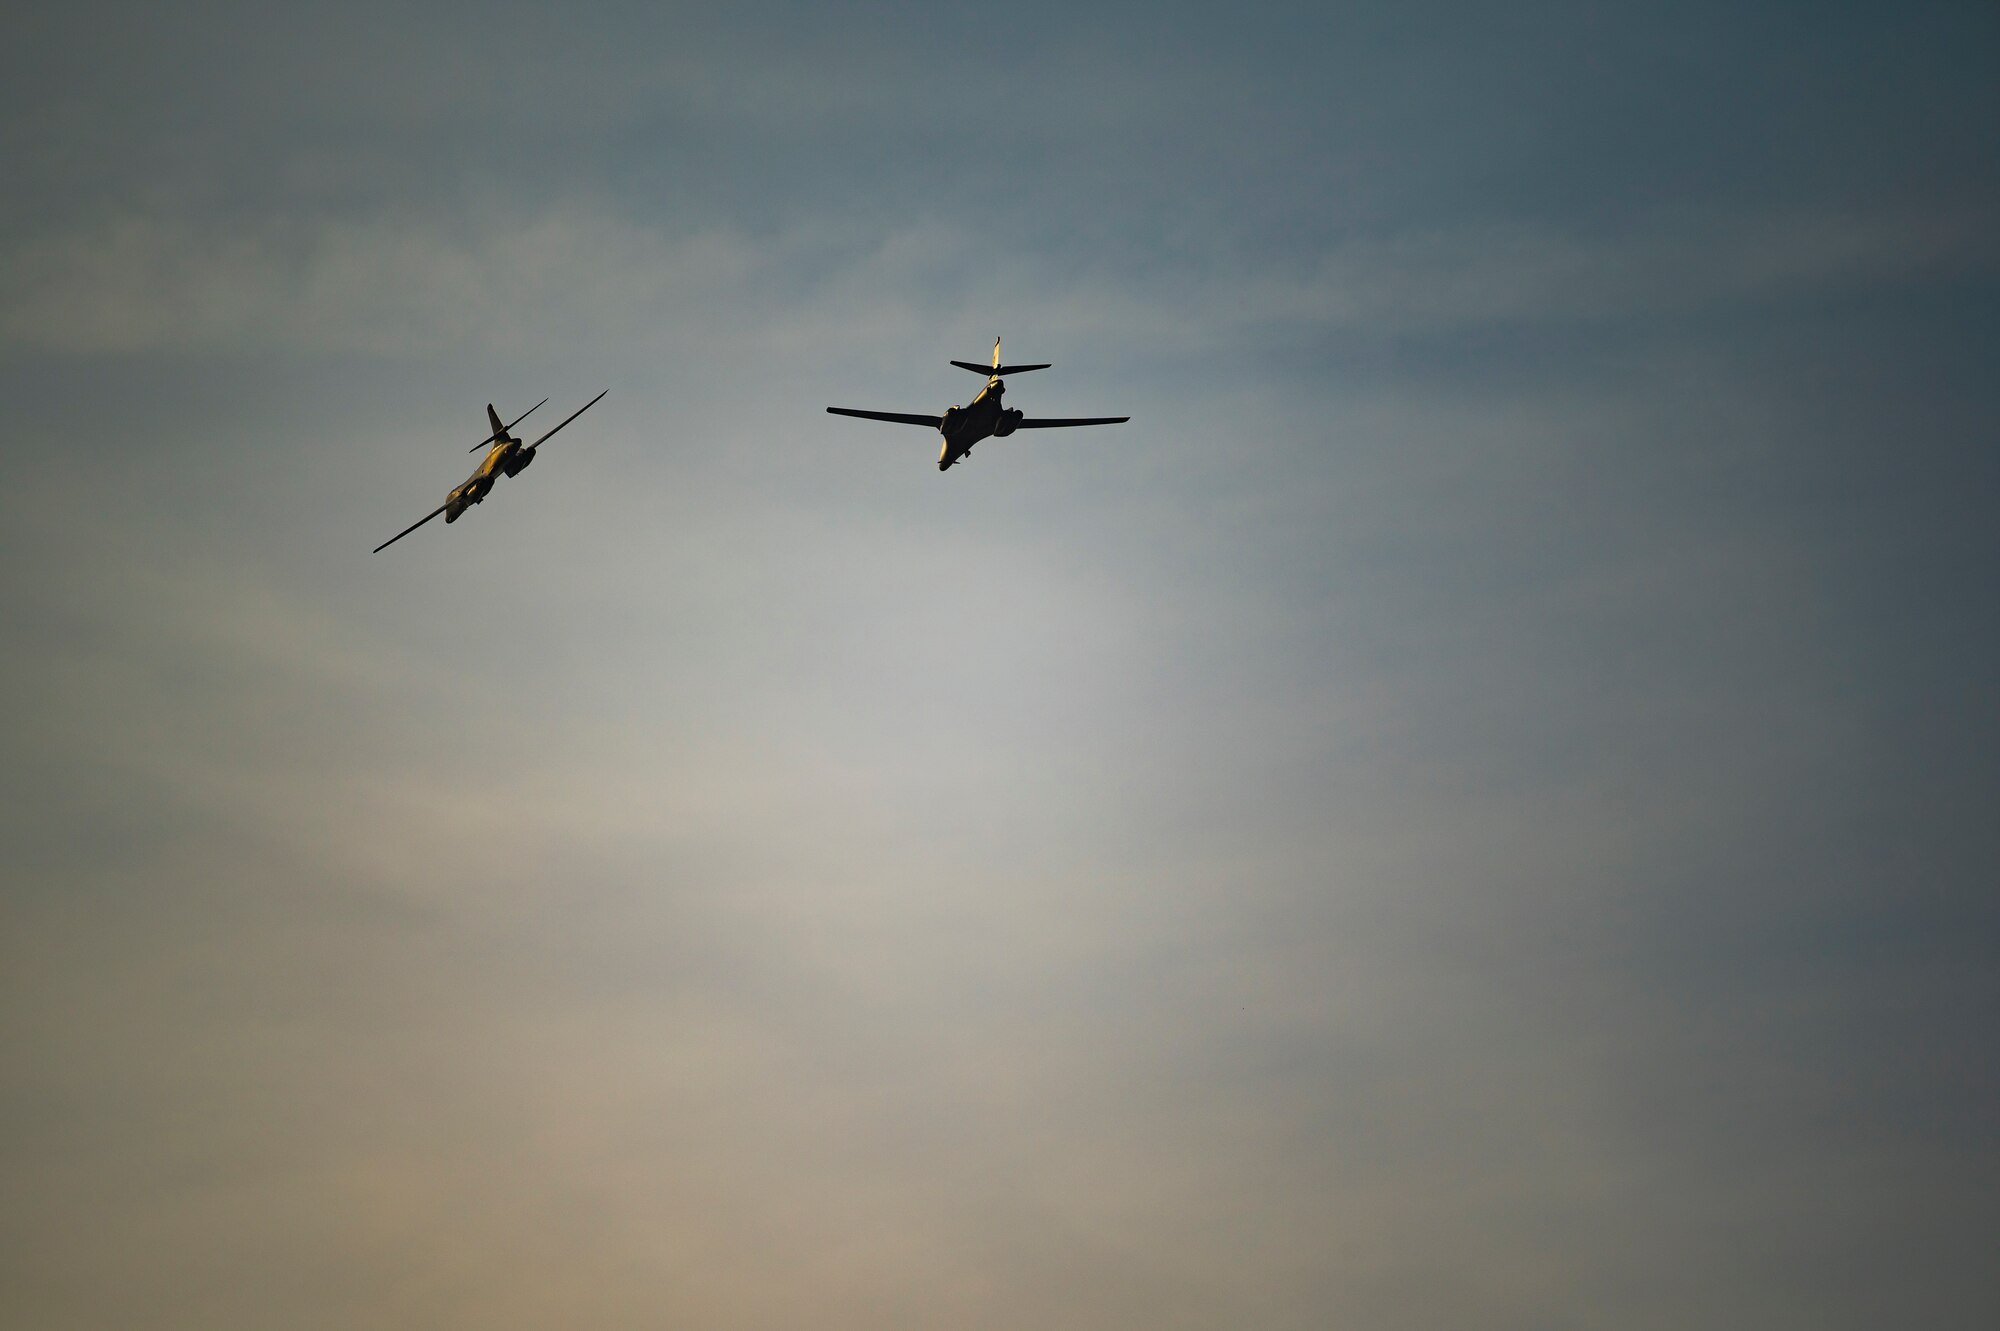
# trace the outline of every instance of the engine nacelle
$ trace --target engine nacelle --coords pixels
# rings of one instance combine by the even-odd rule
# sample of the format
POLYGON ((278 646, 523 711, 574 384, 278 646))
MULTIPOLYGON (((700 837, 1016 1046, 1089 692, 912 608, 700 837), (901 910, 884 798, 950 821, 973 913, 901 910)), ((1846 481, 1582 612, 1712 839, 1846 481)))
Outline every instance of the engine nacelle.
POLYGON ((517 451, 504 466, 505 474, 511 478, 517 476, 534 462, 535 450, 517 451))
POLYGON ((1005 409, 998 414, 993 431, 994 437, 1004 437, 1010 435, 1018 427, 1024 416, 1022 411, 1015 409, 1005 409))

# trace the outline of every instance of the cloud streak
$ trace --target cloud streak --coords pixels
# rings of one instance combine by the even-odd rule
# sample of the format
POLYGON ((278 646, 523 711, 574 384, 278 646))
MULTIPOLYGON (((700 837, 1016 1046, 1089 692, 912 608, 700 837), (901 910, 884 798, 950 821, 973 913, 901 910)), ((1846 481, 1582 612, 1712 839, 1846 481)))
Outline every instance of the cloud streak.
POLYGON ((1976 217, 1691 218, 1637 235, 1587 238, 1528 223, 1352 237, 1294 267, 1199 261, 1142 288, 1125 278, 986 258, 983 238, 946 222, 911 225, 877 241, 806 226, 765 240, 723 228, 672 235, 609 206, 569 205, 527 216, 505 211, 455 219, 384 216, 244 224, 131 214, 86 229, 17 242, 3 267, 13 276, 0 290, 0 342, 21 349, 77 354, 250 352, 271 348, 391 357, 471 351, 545 354, 582 339, 651 342, 683 336, 691 318, 708 337, 830 339, 844 326, 920 327, 926 304, 1020 311, 1090 336, 1153 334, 1212 344, 1241 331, 1278 328, 1413 337, 1492 327, 1618 323, 1768 302, 1836 298, 1906 282, 1976 278, 1993 273, 1992 229, 1976 217))

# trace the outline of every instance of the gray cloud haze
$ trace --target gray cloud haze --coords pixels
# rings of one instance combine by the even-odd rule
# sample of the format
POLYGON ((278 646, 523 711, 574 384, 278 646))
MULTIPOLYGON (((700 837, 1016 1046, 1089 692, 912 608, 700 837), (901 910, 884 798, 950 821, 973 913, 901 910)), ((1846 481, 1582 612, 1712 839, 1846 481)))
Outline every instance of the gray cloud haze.
POLYGON ((27 1327, 1579 1327, 1989 1325, 2000 1156, 1997 624, 1995 17, 1987 7, 1360 6, 1340 9, 861 7, 263 10, 90 7, 11 18, 0 71, 10 189, 0 205, 0 387, 12 442, 0 505, 0 773, 0 1322, 27 1327), (992 441, 944 477, 923 431, 826 417, 827 404, 931 413, 977 388, 948 358, 982 358, 993 336, 1051 371, 1010 381, 1010 401, 1041 414, 1131 413, 1129 426, 992 441), (368 555, 464 476, 487 402, 552 423, 602 388, 609 396, 465 519, 368 555))

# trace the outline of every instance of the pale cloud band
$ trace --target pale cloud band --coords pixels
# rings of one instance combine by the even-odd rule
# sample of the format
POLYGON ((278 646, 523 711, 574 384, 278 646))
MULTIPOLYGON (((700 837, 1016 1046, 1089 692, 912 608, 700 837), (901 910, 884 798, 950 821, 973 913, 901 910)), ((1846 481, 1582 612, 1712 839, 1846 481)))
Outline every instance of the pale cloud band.
POLYGON ((610 207, 568 207, 539 213, 244 223, 130 214, 77 231, 15 242, 0 267, 0 342, 17 349, 68 353, 300 351, 415 356, 475 350, 543 355, 587 337, 670 344, 695 314, 707 338, 812 339, 846 325, 915 327, 937 280, 953 281, 953 305, 1034 319, 1092 336, 1147 337, 1173 347, 1210 349, 1243 330, 1296 328, 1402 337, 1500 325, 1615 323, 1748 302, 1845 295, 1895 282, 1982 278, 1995 270, 1994 229, 1980 217, 1663 218, 1641 234, 1585 237, 1530 223, 1353 237, 1294 268, 1214 260, 1145 283, 990 260, 984 237, 940 221, 866 241, 802 226, 767 240, 720 229, 673 236, 610 207), (779 276, 812 271, 809 286, 779 293, 779 276))

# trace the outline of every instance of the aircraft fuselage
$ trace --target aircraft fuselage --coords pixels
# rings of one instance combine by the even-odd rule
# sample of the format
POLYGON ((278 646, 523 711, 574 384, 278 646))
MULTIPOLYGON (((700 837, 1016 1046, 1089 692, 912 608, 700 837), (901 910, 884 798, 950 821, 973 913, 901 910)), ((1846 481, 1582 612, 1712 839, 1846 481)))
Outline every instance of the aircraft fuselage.
POLYGON ((1005 408, 1002 401, 1005 390, 1004 380, 994 376, 970 403, 950 408, 943 414, 939 427, 941 446, 938 462, 939 470, 944 471, 967 456, 976 443, 990 437, 1004 437, 1012 433, 1022 415, 1021 411, 1005 408))
POLYGON ((448 494, 445 516, 447 523, 453 522, 465 509, 482 501, 500 475, 516 476, 534 460, 534 450, 524 448, 520 439, 509 437, 495 441, 475 472, 448 494))

